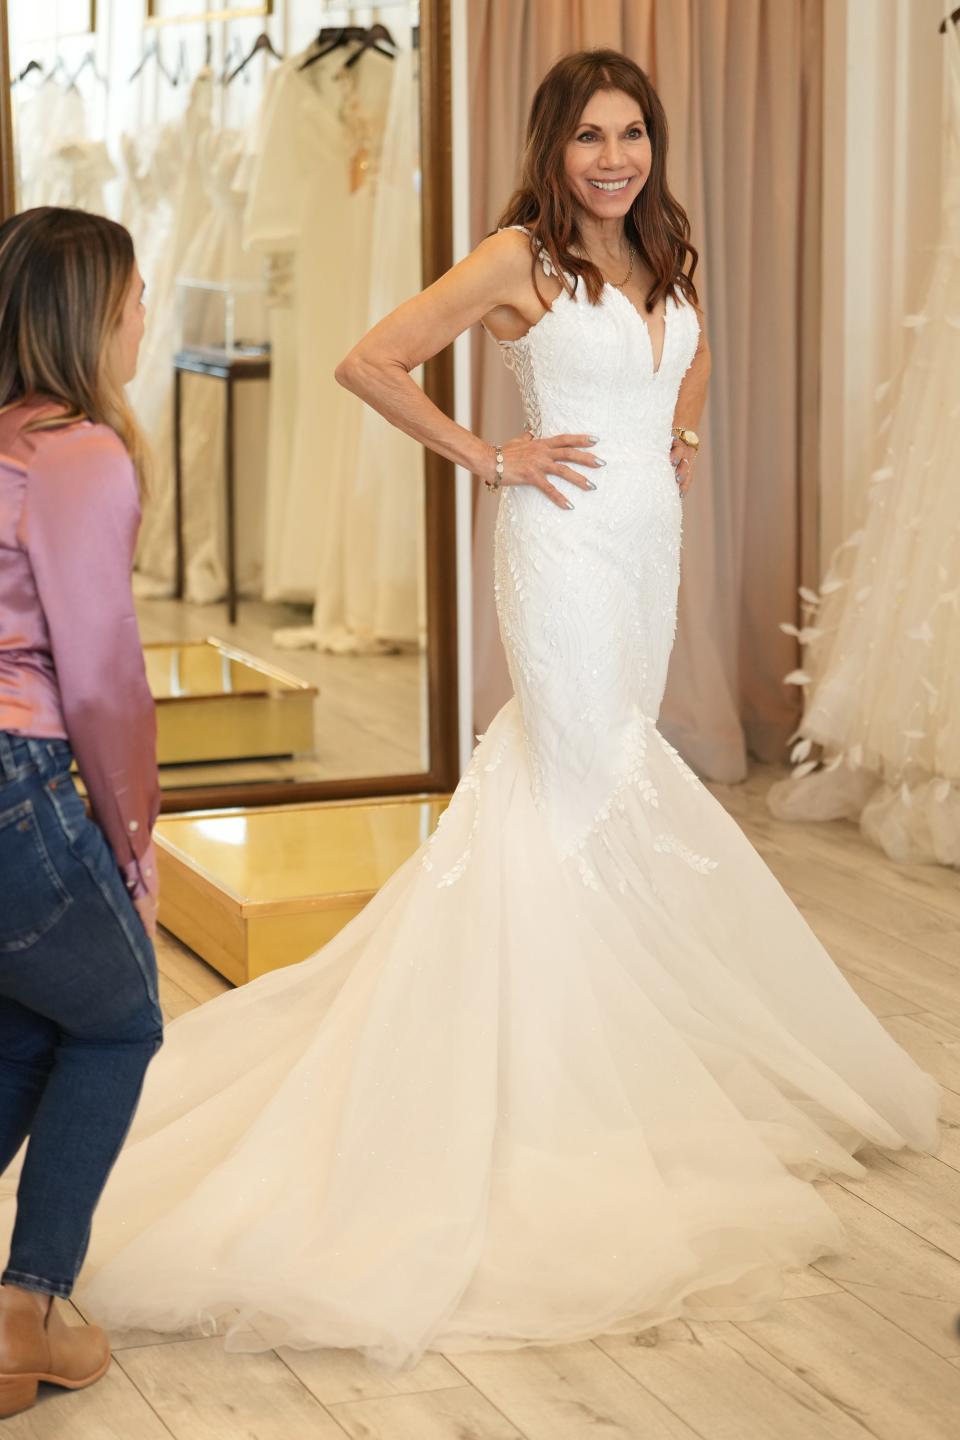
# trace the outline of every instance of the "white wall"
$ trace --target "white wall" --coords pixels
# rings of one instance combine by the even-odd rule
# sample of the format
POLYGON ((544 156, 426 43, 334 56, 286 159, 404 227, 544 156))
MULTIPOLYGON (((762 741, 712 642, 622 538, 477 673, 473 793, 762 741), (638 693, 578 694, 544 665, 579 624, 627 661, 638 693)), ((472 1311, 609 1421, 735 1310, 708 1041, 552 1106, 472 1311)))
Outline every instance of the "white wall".
POLYGON ((903 316, 921 308, 939 214, 943 124, 943 38, 937 32, 948 0, 828 0, 825 7, 823 295, 821 366, 821 472, 820 543, 821 574, 834 548, 857 524, 867 480, 877 462, 878 388, 893 377, 902 361, 905 336, 903 316))

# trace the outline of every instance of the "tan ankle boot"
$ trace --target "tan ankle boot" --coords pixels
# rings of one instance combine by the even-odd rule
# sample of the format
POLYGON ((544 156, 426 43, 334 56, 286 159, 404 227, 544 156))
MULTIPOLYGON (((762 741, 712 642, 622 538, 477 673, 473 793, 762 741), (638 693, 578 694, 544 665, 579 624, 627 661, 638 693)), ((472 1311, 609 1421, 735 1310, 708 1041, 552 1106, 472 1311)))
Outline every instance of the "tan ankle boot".
POLYGON ((105 1333, 98 1326, 72 1327, 66 1325, 53 1300, 45 1317, 31 1294, 10 1286, 0 1286, 0 1419, 28 1408, 35 1402, 39 1381, 71 1389, 78 1389, 90 1385, 103 1376, 110 1364, 110 1349, 105 1333))

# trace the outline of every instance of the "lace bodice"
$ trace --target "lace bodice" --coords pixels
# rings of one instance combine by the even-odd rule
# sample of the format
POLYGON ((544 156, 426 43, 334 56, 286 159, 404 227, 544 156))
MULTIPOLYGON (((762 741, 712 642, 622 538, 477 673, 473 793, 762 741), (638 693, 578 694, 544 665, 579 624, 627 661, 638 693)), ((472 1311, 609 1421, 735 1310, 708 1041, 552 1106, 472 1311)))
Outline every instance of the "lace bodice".
MULTIPOLYGON (((528 427, 534 435, 559 433, 572 428, 603 437, 605 455, 662 455, 664 443, 668 451, 677 390, 695 352, 699 328, 694 308, 668 295, 665 310, 665 330, 659 367, 655 361, 649 329, 641 313, 619 289, 607 283, 598 306, 591 305, 582 289, 575 298, 563 290, 540 320, 518 341, 497 341, 505 362, 517 378, 528 427)), ((550 258, 541 253, 540 262, 547 277, 556 274, 550 258)))

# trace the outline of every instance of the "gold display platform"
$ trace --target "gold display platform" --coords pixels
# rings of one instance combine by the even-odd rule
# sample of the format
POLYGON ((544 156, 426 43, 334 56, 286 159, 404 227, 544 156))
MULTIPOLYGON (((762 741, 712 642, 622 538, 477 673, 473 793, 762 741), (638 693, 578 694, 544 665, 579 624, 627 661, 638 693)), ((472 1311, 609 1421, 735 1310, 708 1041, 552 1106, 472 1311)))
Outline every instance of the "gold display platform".
POLYGON ((167 765, 312 753, 314 746, 314 703, 317 693, 316 687, 212 636, 200 642, 151 644, 144 646, 147 677, 157 708, 159 765, 167 765))
POLYGON ((160 817, 155 830, 160 880, 160 923, 237 985, 310 956, 355 916, 402 863, 430 836, 450 796, 418 796, 185 813, 160 817))

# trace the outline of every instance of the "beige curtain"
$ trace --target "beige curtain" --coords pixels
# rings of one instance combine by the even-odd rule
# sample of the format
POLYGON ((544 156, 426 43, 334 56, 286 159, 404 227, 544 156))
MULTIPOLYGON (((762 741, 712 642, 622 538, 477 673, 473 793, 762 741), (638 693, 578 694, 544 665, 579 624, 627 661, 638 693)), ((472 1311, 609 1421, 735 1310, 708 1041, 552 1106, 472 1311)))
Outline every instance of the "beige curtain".
MULTIPOLYGON (((516 180, 528 105, 537 83, 552 62, 569 50, 607 45, 623 50, 649 72, 663 100, 670 124, 669 185, 688 211, 701 260, 696 279, 706 313, 714 366, 695 490, 686 503, 680 616, 660 726, 700 774, 723 781, 744 778, 747 749, 762 758, 777 758, 797 718, 795 690, 781 680, 797 661, 794 646, 777 624, 796 615, 796 590, 815 528, 816 371, 819 307, 820 80, 822 0, 468 0, 471 97, 471 219, 474 244, 489 232, 516 180)), ((474 538, 476 722, 482 730, 511 689, 495 622, 491 579, 493 506, 482 489, 476 496, 474 538)), ((512 380, 489 339, 475 337, 473 404, 476 432, 491 440, 518 433, 522 422, 512 380)))

